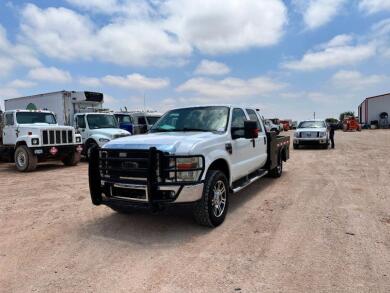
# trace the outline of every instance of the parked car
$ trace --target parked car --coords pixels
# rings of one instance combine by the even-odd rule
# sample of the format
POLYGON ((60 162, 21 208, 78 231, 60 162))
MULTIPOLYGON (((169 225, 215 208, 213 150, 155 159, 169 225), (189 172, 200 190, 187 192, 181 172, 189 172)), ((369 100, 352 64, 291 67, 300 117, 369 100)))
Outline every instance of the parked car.
POLYGON ((146 208, 157 210, 167 206, 186 203, 193 205, 193 214, 199 224, 212 227, 220 225, 224 220, 228 210, 230 192, 236 193, 263 176, 269 174, 274 177, 281 177, 284 163, 289 157, 289 137, 277 136, 275 132, 266 133, 260 114, 253 108, 245 108, 227 105, 225 106, 204 106, 175 109, 168 112, 152 127, 148 134, 123 138, 111 141, 104 145, 101 150, 94 147, 89 164, 89 184, 92 203, 96 205, 104 204, 117 211, 125 211, 131 208, 146 208))
POLYGON ((133 112, 130 114, 133 120, 134 124, 133 129, 134 129, 133 133, 136 134, 141 134, 145 133, 161 118, 162 114, 157 112, 151 111, 141 111, 139 112, 133 112))
POLYGON ((329 138, 326 121, 322 120, 308 120, 300 122, 294 134, 293 145, 294 149, 298 148, 302 145, 319 145, 324 148, 328 148, 329 142, 329 138))
POLYGON ((268 132, 273 131, 277 133, 278 135, 280 132, 279 127, 280 129, 279 125, 277 125, 273 124, 271 120, 267 119, 264 120, 264 125, 267 131, 268 132))

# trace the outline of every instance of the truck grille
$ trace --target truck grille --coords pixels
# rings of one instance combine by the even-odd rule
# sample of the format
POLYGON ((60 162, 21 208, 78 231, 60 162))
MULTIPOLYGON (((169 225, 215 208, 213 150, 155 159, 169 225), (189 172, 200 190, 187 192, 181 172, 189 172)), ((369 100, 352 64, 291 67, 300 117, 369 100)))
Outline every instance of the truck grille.
POLYGON ((319 132, 312 131, 309 131, 305 132, 300 132, 300 137, 303 138, 315 138, 319 137, 319 132))
POLYGON ((73 142, 73 131, 71 130, 42 130, 42 144, 45 145, 51 145, 68 144, 72 144, 73 142))
POLYGON ((148 178, 149 160, 149 150, 102 150, 101 152, 100 167, 101 175, 106 178, 114 179, 135 180, 140 180, 148 178))

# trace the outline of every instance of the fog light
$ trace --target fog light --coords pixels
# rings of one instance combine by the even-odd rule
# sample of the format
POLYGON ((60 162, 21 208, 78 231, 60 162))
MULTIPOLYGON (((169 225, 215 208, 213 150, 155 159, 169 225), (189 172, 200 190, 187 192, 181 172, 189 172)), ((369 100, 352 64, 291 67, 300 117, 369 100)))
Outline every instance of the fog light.
POLYGON ((39 139, 37 138, 33 138, 31 141, 32 145, 39 145, 39 139))

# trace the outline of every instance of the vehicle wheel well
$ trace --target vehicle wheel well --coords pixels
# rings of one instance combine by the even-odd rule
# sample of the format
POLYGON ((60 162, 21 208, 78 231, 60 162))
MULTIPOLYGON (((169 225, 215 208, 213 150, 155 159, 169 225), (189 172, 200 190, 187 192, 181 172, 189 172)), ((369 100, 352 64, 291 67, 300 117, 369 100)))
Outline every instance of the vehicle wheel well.
POLYGON ((85 143, 86 146, 90 146, 88 145, 95 143, 93 144, 97 144, 97 143, 94 139, 90 138, 88 139, 87 140, 85 143))
POLYGON ((28 144, 24 141, 20 141, 16 143, 15 148, 15 149, 21 145, 26 145, 28 144))
POLYGON ((218 170, 224 173, 228 180, 229 183, 230 177, 230 172, 228 164, 224 159, 219 159, 215 161, 210 165, 209 170, 218 170))

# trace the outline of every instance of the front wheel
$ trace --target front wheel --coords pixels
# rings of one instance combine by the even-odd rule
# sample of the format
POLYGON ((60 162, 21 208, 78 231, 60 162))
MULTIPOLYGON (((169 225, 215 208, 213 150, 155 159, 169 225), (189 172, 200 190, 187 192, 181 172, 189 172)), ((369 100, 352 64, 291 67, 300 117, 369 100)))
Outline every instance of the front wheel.
POLYGON ((228 181, 225 174, 218 170, 211 170, 207 174, 203 191, 203 195, 201 200, 195 203, 193 212, 196 222, 204 226, 212 227, 216 227, 223 223, 226 216, 228 210, 229 200, 229 188, 228 181))
POLYGON ((76 166, 80 161, 81 156, 79 152, 73 152, 73 153, 68 155, 62 159, 63 164, 66 166, 76 166))
POLYGON ((23 145, 19 146, 18 146, 15 152, 14 158, 16 167, 18 171, 23 172, 27 172, 35 170, 38 162, 38 158, 37 157, 27 146, 23 145))

